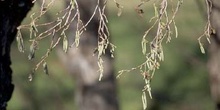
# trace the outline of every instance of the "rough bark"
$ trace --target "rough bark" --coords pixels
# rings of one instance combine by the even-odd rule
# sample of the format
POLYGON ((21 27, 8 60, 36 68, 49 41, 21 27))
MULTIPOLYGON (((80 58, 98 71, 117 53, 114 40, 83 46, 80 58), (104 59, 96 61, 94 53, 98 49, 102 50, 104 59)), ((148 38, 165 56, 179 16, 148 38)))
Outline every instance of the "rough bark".
MULTIPOLYGON (((97 30, 98 32, 99 22, 99 16, 96 14, 94 18, 91 21, 86 30, 81 37, 80 44, 78 48, 74 48, 74 47, 69 49, 67 54, 62 53, 64 52, 58 51, 60 57, 66 66, 69 71, 69 72, 73 74, 76 81, 76 92, 75 97, 78 108, 78 110, 118 110, 119 108, 116 93, 116 83, 114 73, 113 64, 113 60, 111 59, 109 49, 107 49, 106 54, 107 55, 103 56, 104 62, 104 76, 102 80, 103 81, 98 81, 99 76, 98 69, 97 60, 98 62, 97 55, 93 56, 94 49, 97 47, 98 37, 97 30)), ((85 24, 93 14, 95 7, 97 3, 97 0, 77 0, 79 5, 82 22, 85 24)), ((74 22, 69 30, 71 30, 71 31, 68 36, 70 36, 69 38, 70 44, 72 44, 73 36, 75 36, 76 21, 74 21, 74 22)), ((100 6, 103 6, 103 0, 99 0, 101 1, 100 6)))
POLYGON ((213 2, 209 3, 212 5, 211 22, 212 25, 216 32, 215 34, 214 32, 211 38, 211 43, 209 47, 209 59, 208 63, 210 79, 210 84, 211 94, 214 101, 215 101, 217 110, 220 110, 220 19, 219 21, 220 15, 220 2, 217 0, 210 0, 213 2))
POLYGON ((10 67, 11 63, 10 56, 10 48, 11 44, 15 37, 17 32, 17 26, 19 26, 21 22, 24 18, 33 5, 32 0, 1 0, 0 3, 0 110, 6 110, 7 103, 10 99, 11 98, 14 87, 14 86, 12 83, 12 71, 10 67))

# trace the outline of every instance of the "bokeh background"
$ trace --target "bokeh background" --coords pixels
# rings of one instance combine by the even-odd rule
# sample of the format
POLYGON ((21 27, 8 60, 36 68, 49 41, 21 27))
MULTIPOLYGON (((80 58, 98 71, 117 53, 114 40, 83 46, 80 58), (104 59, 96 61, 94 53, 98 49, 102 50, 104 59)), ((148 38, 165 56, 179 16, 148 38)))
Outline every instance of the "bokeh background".
MULTIPOLYGON (((211 98, 209 88, 209 79, 206 65, 207 61, 207 54, 202 54, 200 51, 197 38, 202 34, 206 21, 203 10, 199 7, 197 2, 193 0, 185 0, 176 17, 176 24, 178 28, 179 34, 178 38, 173 37, 170 43, 164 43, 164 47, 165 61, 161 63, 161 67, 156 72, 151 84, 152 89, 153 99, 148 98, 148 109, 153 110, 214 110, 214 104, 211 98)), ((29 37, 26 33, 25 41, 26 53, 21 53, 18 51, 16 42, 14 42, 11 53, 13 74, 13 82, 15 85, 15 89, 12 98, 8 104, 8 110, 76 110, 76 106, 74 100, 74 95, 75 85, 74 78, 66 71, 64 66, 60 63, 55 51, 47 60, 49 71, 49 76, 43 73, 43 69, 41 67, 36 73, 32 82, 29 83, 28 76, 39 59, 46 52, 48 41, 41 42, 41 45, 37 51, 36 60, 28 61, 29 37)), ((117 13, 117 8, 112 0, 108 5, 109 29, 110 29, 112 42, 117 46, 115 54, 115 63, 116 75, 119 70, 132 68, 140 64, 144 61, 144 57, 141 51, 141 40, 145 30, 149 28, 150 24, 148 21, 154 14, 152 3, 150 2, 143 5, 144 17, 139 17, 133 8, 141 2, 134 0, 124 0, 118 1, 124 6, 122 15, 118 18, 117 13)), ((121 110, 141 110, 143 109, 141 97, 144 84, 144 81, 138 70, 132 72, 123 74, 117 81, 118 85, 118 93, 121 110)), ((32 12, 36 10, 37 6, 36 5, 32 12)), ((24 23, 28 21, 28 17, 24 22, 24 23)))

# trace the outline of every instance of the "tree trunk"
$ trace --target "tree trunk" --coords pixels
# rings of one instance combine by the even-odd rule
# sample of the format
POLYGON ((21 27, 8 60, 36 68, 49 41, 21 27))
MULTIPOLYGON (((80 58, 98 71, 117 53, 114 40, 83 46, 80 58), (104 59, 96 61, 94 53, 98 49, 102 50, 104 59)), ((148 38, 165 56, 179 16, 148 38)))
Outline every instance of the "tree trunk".
POLYGON ((219 22, 220 14, 220 4, 219 0, 210 0, 212 1, 211 6, 212 4, 211 22, 212 25, 216 32, 216 33, 213 34, 211 38, 211 43, 209 47, 209 58, 208 65, 209 69, 210 81, 211 94, 214 101, 215 101, 217 110, 220 110, 220 20, 219 22))
MULTIPOLYGON (((97 55, 93 56, 94 49, 98 46, 97 41, 98 43, 98 37, 99 17, 97 11, 94 17, 89 24, 85 32, 81 36, 80 40, 80 44, 78 48, 73 47, 68 50, 67 54, 65 54, 60 50, 58 54, 63 62, 66 66, 70 73, 73 74, 76 81, 76 90, 75 94, 76 104, 78 106, 78 110, 118 110, 119 108, 116 93, 116 83, 114 73, 113 65, 113 61, 110 56, 110 52, 108 48, 104 57, 103 55, 104 63, 104 76, 102 81, 98 81, 99 76, 98 69, 97 60, 97 55)), ((83 24, 87 22, 92 15, 97 4, 97 0, 77 0, 79 6, 81 17, 83 24)), ((75 34, 76 25, 77 21, 74 21, 71 25, 69 34, 69 38, 70 44, 72 44, 75 34)), ((102 8, 104 0, 100 0, 100 5, 102 8)))
POLYGON ((11 63, 10 58, 10 48, 11 44, 15 37, 17 32, 17 28, 26 15, 33 5, 32 0, 1 0, 0 3, 0 110, 6 110, 7 103, 10 99, 11 98, 14 87, 14 86, 12 83, 12 71, 10 67, 11 63))

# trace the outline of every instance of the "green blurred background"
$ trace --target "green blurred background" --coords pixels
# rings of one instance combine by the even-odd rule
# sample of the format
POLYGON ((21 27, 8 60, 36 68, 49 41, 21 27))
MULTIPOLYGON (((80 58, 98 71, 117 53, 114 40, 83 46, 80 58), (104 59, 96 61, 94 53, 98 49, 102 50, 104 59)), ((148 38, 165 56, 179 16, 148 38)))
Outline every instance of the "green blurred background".
MULTIPOLYGON (((156 71, 154 78, 152 81, 152 89, 153 99, 148 98, 148 109, 155 110, 214 110, 214 104, 211 99, 209 88, 208 74, 206 66, 207 58, 207 54, 203 55, 200 51, 197 39, 202 32, 206 22, 203 15, 196 2, 192 0, 185 0, 178 13, 175 21, 179 31, 179 38, 172 38, 171 43, 164 44, 165 61, 161 65, 160 69, 156 71)), ((27 60, 29 44, 28 35, 25 39, 27 53, 22 53, 18 52, 16 41, 13 45, 11 54, 12 58, 13 78, 13 82, 15 85, 15 90, 12 98, 8 104, 8 110, 76 110, 74 99, 74 81, 72 76, 67 73, 57 57, 55 52, 47 59, 50 75, 44 74, 42 68, 39 69, 32 82, 28 82, 28 76, 32 69, 39 59, 46 51, 47 47, 40 46, 38 51, 37 49, 37 59, 31 62, 27 60)), ((146 4, 143 6, 144 14, 144 18, 139 17, 133 8, 138 5, 141 1, 121 0, 120 2, 124 7, 121 18, 117 16, 117 9, 113 1, 109 1, 108 9, 109 25, 111 33, 112 41, 117 47, 116 51, 115 64, 116 72, 123 69, 128 69, 136 66, 140 64, 144 61, 144 57, 141 51, 141 40, 145 30, 149 28, 150 24, 148 21, 154 14, 151 2, 146 4)), ((141 97, 144 84, 144 80, 137 70, 132 72, 123 74, 117 81, 118 85, 118 93, 121 110, 143 110, 141 97)), ((48 45, 48 41, 43 41, 41 45, 48 45)))

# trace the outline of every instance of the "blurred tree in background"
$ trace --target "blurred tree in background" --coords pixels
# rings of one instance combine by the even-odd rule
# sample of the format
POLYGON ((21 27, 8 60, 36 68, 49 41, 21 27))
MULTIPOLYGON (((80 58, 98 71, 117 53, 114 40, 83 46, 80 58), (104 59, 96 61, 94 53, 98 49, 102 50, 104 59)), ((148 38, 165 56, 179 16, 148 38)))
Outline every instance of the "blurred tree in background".
POLYGON ((208 61, 210 84, 212 98, 215 102, 217 110, 220 110, 220 76, 220 42, 220 20, 217 18, 220 18, 220 2, 216 0, 211 0, 210 2, 209 0, 209 5, 210 5, 212 9, 212 13, 210 17, 211 23, 216 32, 213 33, 211 39, 211 43, 208 49, 209 51, 209 59, 208 61))
MULTIPOLYGON (((199 33, 201 33, 205 24, 203 17, 198 12, 202 9, 198 9, 196 1, 185 1, 176 17, 176 22, 179 32, 179 37, 168 44, 164 44, 165 61, 161 63, 161 66, 151 83, 153 99, 148 101, 148 109, 157 110, 174 110, 178 109, 183 110, 189 110, 214 109, 215 105, 219 106, 218 91, 218 77, 214 76, 219 74, 217 69, 219 67, 218 60, 219 57, 217 33, 218 21, 214 19, 216 15, 211 15, 213 26, 216 30, 216 34, 213 34, 212 41, 209 50, 210 59, 209 62, 210 72, 215 75, 210 77, 211 91, 214 100, 216 104, 213 103, 210 96, 208 75, 205 65, 209 58, 200 52, 197 40, 199 33)), ((68 54, 62 53, 62 49, 57 48, 58 58, 61 58, 62 63, 57 62, 57 57, 53 54, 46 60, 49 71, 49 77, 44 74, 39 74, 43 71, 39 70, 34 77, 32 82, 27 82, 27 74, 32 72, 31 68, 36 64, 28 62, 26 56, 18 52, 14 44, 11 53, 13 62, 12 67, 14 71, 13 77, 13 81, 15 85, 15 91, 8 107, 9 110, 61 110, 59 109, 70 110, 94 106, 94 103, 90 103, 91 100, 85 100, 86 97, 98 99, 96 101, 104 100, 98 96, 106 96, 114 99, 103 99, 106 100, 116 100, 115 78, 113 74, 107 75, 103 77, 103 84, 97 80, 98 76, 87 76, 94 79, 88 82, 85 81, 83 74, 78 74, 84 72, 79 68, 86 67, 80 65, 88 65, 85 73, 97 70, 96 66, 94 70, 90 67, 96 65, 97 58, 92 60, 92 55, 96 40, 88 39, 81 37, 82 42, 80 44, 78 49, 72 48, 70 49, 68 54), (70 74, 64 74, 66 71, 60 67, 66 68, 70 74), (78 108, 76 107, 72 98, 76 99, 78 108), (103 92, 103 89, 98 89, 103 86, 107 91, 103 92), (79 63, 73 63, 77 60, 79 63), (104 84, 110 85, 110 89, 109 87, 104 84), (85 43, 89 48, 85 47, 85 43), (83 106, 83 104, 87 105, 89 106, 83 106), (92 84, 98 84, 95 86, 92 84)), ((143 18, 142 18, 134 12, 133 4, 139 4, 139 1, 121 1, 121 4, 124 4, 123 13, 121 17, 117 17, 115 6, 114 2, 109 2, 108 7, 109 26, 111 31, 112 41, 117 47, 116 52, 115 67, 117 71, 126 68, 131 68, 145 59, 141 52, 141 43, 142 36, 146 29, 152 25, 148 21, 154 14, 153 7, 151 3, 144 5, 143 12, 143 18)), ((124 74, 117 80, 118 86, 120 109, 125 110, 139 110, 143 109, 141 97, 142 91, 140 90, 144 87, 142 75, 139 74, 139 71, 132 71, 132 72, 124 74)), ((47 50, 51 40, 50 38, 39 43, 39 50, 36 50, 36 58, 32 61, 36 63, 47 50)), ((80 0, 79 6, 89 7, 94 9, 94 5, 87 0, 86 5, 80 4, 85 0, 80 0)), ((113 67, 111 58, 106 54, 107 61, 110 66, 109 72, 113 73, 113 67)), ((83 36, 91 35, 96 37, 96 33, 90 32, 95 27, 88 27, 87 32, 83 36)), ((213 13, 218 13, 218 9, 217 1, 213 0, 213 13)), ((87 12, 87 8, 83 8, 81 13, 91 16, 91 12, 87 12)), ((74 32, 74 25, 72 25, 67 35, 72 36, 70 31, 74 32)), ((24 44, 30 44, 28 38, 24 38, 24 44)), ((89 19, 85 17, 82 17, 82 23, 89 19)), ((117 102, 113 103, 109 103, 115 105, 116 109, 118 108, 117 102)), ((65 5, 61 0, 58 4, 65 5)), ((150 37, 153 37, 154 32, 150 33, 150 37)), ((58 9, 63 6, 56 6, 57 11, 58 9)), ((91 23, 97 24, 97 20, 91 23)), ((37 6, 34 7, 33 11, 35 11, 37 6)), ((27 33, 23 36, 29 36, 27 33)), ((107 103, 106 107, 110 108, 107 103)), ((199 1, 204 4, 206 2, 199 1)), ((49 14, 49 19, 52 19, 49 14)), ((47 18, 43 18, 45 21, 47 18)))
MULTIPOLYGON (((96 74, 100 67, 97 64, 98 60, 97 53, 95 56, 94 50, 100 44, 97 44, 101 38, 99 37, 98 33, 100 26, 100 16, 97 11, 89 24, 86 29, 80 37, 80 43, 78 47, 69 48, 67 54, 60 48, 57 53, 62 62, 68 70, 74 77, 74 80, 76 84, 75 95, 75 100, 79 110, 118 110, 119 108, 118 102, 116 94, 116 85, 114 72, 113 61, 111 57, 111 53, 109 48, 106 49, 106 53, 103 57, 104 63, 104 76, 100 82, 99 79, 100 74, 96 74)), ((90 18, 93 14, 97 4, 97 0, 90 1, 86 0, 78 0, 77 3, 79 7, 80 16, 84 25, 88 22, 90 18), (90 4, 89 9, 88 4, 90 4)), ((74 43, 75 35, 77 31, 76 26, 77 28, 78 20, 74 20, 69 29, 68 36, 69 47, 74 43)), ((104 1, 102 0, 100 3, 100 9, 103 9, 104 5, 104 1)), ((69 1, 66 1, 66 7, 69 5, 69 1)), ((108 31, 107 29, 103 31, 108 31)))

